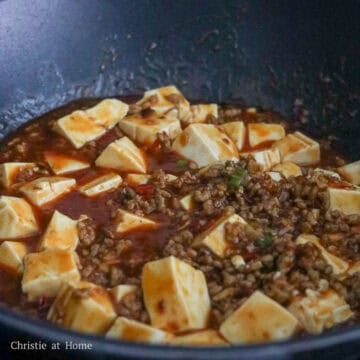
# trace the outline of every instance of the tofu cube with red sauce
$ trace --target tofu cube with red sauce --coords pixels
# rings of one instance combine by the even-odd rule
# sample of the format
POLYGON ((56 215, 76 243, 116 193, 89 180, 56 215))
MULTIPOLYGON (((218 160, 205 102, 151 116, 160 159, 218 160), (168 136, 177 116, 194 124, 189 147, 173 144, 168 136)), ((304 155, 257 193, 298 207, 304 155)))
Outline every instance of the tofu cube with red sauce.
POLYGON ((109 174, 102 175, 95 178, 84 184, 79 187, 79 192, 86 196, 91 197, 96 196, 101 194, 115 189, 119 187, 122 182, 122 177, 115 173, 107 173, 109 174))
POLYGON ((170 343, 174 345, 187 346, 227 346, 230 344, 215 330, 211 329, 208 329, 177 336, 170 340, 170 343))
POLYGON ((20 192, 24 194, 33 204, 40 207, 70 192, 74 188, 76 184, 76 180, 71 178, 56 176, 51 177, 42 177, 25 184, 20 188, 20 192))
POLYGON ((282 163, 277 165, 272 168, 272 172, 278 172, 282 174, 286 179, 292 176, 294 177, 301 176, 302 176, 302 172, 300 167, 294 163, 290 162, 284 162, 282 163))
POLYGON ((77 221, 76 221, 56 210, 55 210, 49 223, 44 234, 41 239, 39 245, 40 250, 52 248, 63 249, 74 249, 78 246, 79 239, 77 227, 77 221))
POLYGON ((24 261, 24 272, 22 280, 22 291, 27 294, 30 301, 43 296, 48 297, 52 297, 56 296, 62 285, 67 282, 80 280, 80 274, 77 265, 78 259, 76 253, 70 249, 47 249, 37 253, 31 253, 25 256, 24 261))
POLYGON ((329 205, 330 210, 337 210, 347 215, 356 214, 360 214, 360 192, 357 190, 334 188, 328 187, 329 205))
POLYGON ((350 163, 338 168, 338 172, 341 174, 344 179, 350 182, 355 185, 359 185, 360 183, 360 161, 355 161, 357 162, 350 163))
POLYGON ((9 196, 0 196, 0 239, 13 239, 29 237, 38 233, 40 229, 33 210, 29 203, 25 200, 21 198, 9 196))
POLYGON ((173 151, 185 158, 193 161, 200 167, 206 166, 218 162, 223 162, 227 160, 238 160, 238 151, 235 144, 228 135, 227 135, 217 127, 209 124, 191 124, 180 134, 176 137, 172 147, 173 151))
POLYGON ((210 314, 210 300, 205 277, 202 271, 196 269, 175 257, 171 256, 162 259, 146 263, 143 269, 142 278, 142 286, 145 305, 149 314, 152 326, 173 333, 203 329, 207 327, 210 314))
POLYGON ((193 246, 196 247, 205 246, 210 249, 213 253, 222 258, 226 257, 226 252, 230 245, 226 240, 226 224, 240 223, 241 224, 247 225, 246 221, 243 218, 236 214, 225 214, 212 224, 208 229, 196 236, 193 242, 193 246))
POLYGON ((96 166, 106 168, 112 169, 121 172, 125 172, 146 173, 146 160, 144 155, 142 151, 127 137, 122 137, 122 138, 111 143, 107 146, 96 160, 95 162, 96 166))
POLYGON ((286 136, 280 140, 276 141, 273 145, 273 148, 278 150, 280 152, 281 162, 289 161, 301 166, 315 165, 320 162, 320 147, 319 143, 299 132, 295 132, 286 136))
POLYGON ((87 143, 100 137, 108 130, 114 127, 118 121, 125 117, 128 111, 129 107, 126 103, 116 99, 104 99, 95 106, 86 110, 78 110, 57 120, 54 126, 54 130, 63 136, 67 138, 76 149, 80 148, 87 143))
POLYGON ((163 114, 168 112, 172 110, 176 110, 178 120, 185 120, 191 118, 190 104, 179 90, 174 86, 166 86, 160 88, 149 90, 145 92, 143 98, 136 103, 138 105, 145 109, 149 108, 153 110, 159 114, 163 114))
POLYGON ((257 123, 249 123, 248 126, 248 132, 249 144, 251 148, 256 147, 265 143, 273 142, 282 139, 285 135, 285 130, 283 126, 279 124, 257 123))
POLYGON ((184 124, 195 123, 208 123, 212 120, 218 118, 218 105, 216 104, 195 104, 197 105, 192 105, 190 106, 191 116, 187 123, 184 124))
POLYGON ((116 232, 120 233, 124 233, 132 230, 144 228, 153 228, 159 225, 154 221, 144 217, 136 215, 122 209, 117 209, 116 216, 114 222, 116 232))
POLYGON ((48 313, 47 319, 54 323, 61 325, 69 329, 86 333, 102 335, 108 330, 115 319, 116 315, 110 296, 105 289, 94 284, 86 282, 70 282, 63 285, 58 294, 48 313))
POLYGON ((137 291, 138 287, 134 285, 122 284, 121 284, 114 287, 110 290, 110 293, 112 297, 116 303, 120 303, 126 296, 134 293, 137 291))
POLYGON ((293 301, 289 307, 289 311, 295 316, 306 331, 312 334, 319 334, 325 330, 330 328, 351 318, 354 315, 349 306, 341 296, 331 289, 320 292, 316 292, 312 290, 308 289, 305 296, 297 296, 293 301))
POLYGON ((36 163, 30 162, 29 163, 25 162, 10 162, 6 163, 0 164, 0 184, 4 187, 8 189, 9 188, 17 182, 17 176, 20 172, 37 167, 36 163))
POLYGON ((67 173, 79 171, 90 167, 90 165, 87 161, 78 159, 74 157, 54 152, 46 151, 48 152, 44 152, 44 159, 49 165, 53 172, 57 175, 62 175, 67 173))
POLYGON ((137 113, 128 116, 121 120, 118 125, 121 130, 131 139, 138 144, 150 146, 157 140, 157 134, 161 133, 166 135, 171 139, 175 138, 182 131, 179 119, 174 115, 176 115, 174 111, 168 112, 170 113, 160 115, 155 112, 151 112, 137 113))
POLYGON ((19 275, 23 272, 23 260, 28 251, 27 247, 24 243, 11 241, 3 241, 0 246, 0 268, 4 270, 14 274, 19 275))
POLYGON ((273 300, 259 291, 255 291, 246 301, 221 324, 220 328, 220 332, 224 338, 233 344, 249 344, 282 340, 289 338, 295 334, 298 328, 299 324, 297 320, 289 311, 273 300))
POLYGON ((244 122, 240 121, 235 121, 231 122, 228 122, 219 126, 225 131, 225 132, 233 141, 236 145, 238 150, 240 151, 244 148, 246 138, 247 130, 245 125, 244 122))
POLYGON ((151 344, 162 343, 167 343, 171 339, 172 335, 166 332, 156 328, 143 323, 123 317, 118 317, 114 323, 106 334, 106 337, 109 338, 120 340, 139 342, 147 343, 151 344))

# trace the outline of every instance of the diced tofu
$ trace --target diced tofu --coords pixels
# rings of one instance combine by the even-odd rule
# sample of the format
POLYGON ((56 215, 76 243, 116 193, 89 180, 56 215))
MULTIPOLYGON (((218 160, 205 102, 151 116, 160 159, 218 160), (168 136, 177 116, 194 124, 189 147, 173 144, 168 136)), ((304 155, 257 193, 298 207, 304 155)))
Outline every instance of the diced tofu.
POLYGON ((128 116, 119 122, 118 126, 127 136, 137 143, 143 145, 152 145, 157 139, 157 133, 165 133, 172 139, 182 132, 180 123, 174 111, 172 111, 166 114, 160 115, 154 112, 146 113, 137 113, 128 116))
POLYGON ((328 188, 329 200, 329 206, 331 210, 337 210, 347 215, 356 214, 360 214, 360 191, 354 190, 350 190, 334 188, 328 188))
POLYGON ((339 173, 343 176, 343 178, 355 185, 359 185, 360 183, 360 161, 355 161, 357 162, 350 163, 338 168, 339 173))
POLYGON ((235 268, 238 269, 245 265, 245 262, 242 256, 238 255, 236 255, 232 257, 231 260, 232 263, 235 268))
POLYGON ((280 164, 279 164, 272 168, 272 171, 278 172, 282 174, 285 178, 290 178, 288 177, 294 176, 292 177, 302 176, 302 172, 300 167, 294 163, 290 162, 284 162, 280 164))
POLYGON ((52 170, 56 175, 60 175, 81 170, 88 168, 91 165, 87 161, 81 160, 68 155, 60 154, 53 152, 45 152, 44 155, 45 161, 48 163, 52 170))
POLYGON ((187 119, 191 116, 190 108, 190 104, 181 93, 175 86, 167 86, 156 89, 153 89, 145 92, 143 98, 137 102, 137 104, 146 108, 150 108, 159 114, 163 114, 173 109, 176 109, 178 113, 178 117, 180 120, 187 119))
POLYGON ((22 186, 20 190, 34 205, 41 206, 62 196, 68 193, 74 188, 76 184, 76 180, 74 179, 63 177, 56 176, 52 177, 42 177, 28 183, 22 186))
POLYGON ((285 135, 285 130, 283 126, 279 124, 255 123, 249 123, 248 126, 248 134, 250 147, 255 147, 264 143, 276 141, 282 139, 285 135))
POLYGON ((170 342, 170 343, 174 345, 199 346, 213 346, 217 345, 224 346, 229 345, 220 335, 216 330, 210 329, 206 329, 208 330, 204 330, 184 335, 174 337, 170 342))
POLYGON ((127 232, 132 230, 146 227, 146 228, 150 227, 152 228, 157 226, 157 223, 152 220, 133 214, 122 209, 118 209, 116 215, 114 222, 116 229, 117 232, 122 233, 127 232))
POLYGON ((94 334, 104 334, 109 328, 116 317, 112 302, 110 297, 106 290, 91 283, 83 282, 68 283, 63 285, 49 311, 47 319, 51 321, 72 330, 94 334))
POLYGON ((56 131, 65 137, 72 143, 75 148, 80 148, 88 142, 96 139, 105 133, 109 129, 115 126, 118 121, 125 117, 128 111, 128 105, 119 100, 113 99, 106 99, 97 104, 96 106, 85 111, 79 110, 72 113, 61 118, 55 123, 54 130, 56 131))
POLYGON ((121 302, 123 298, 132 293, 135 293, 137 289, 137 286, 133 285, 121 284, 123 285, 118 285, 112 288, 110 291, 111 294, 116 303, 120 303, 121 302))
POLYGON ((193 244, 194 247, 203 246, 208 247, 211 251, 217 255, 222 258, 226 256, 226 251, 229 247, 229 245, 226 241, 226 224, 240 223, 241 224, 247 225, 246 221, 243 218, 236 214, 232 214, 230 215, 225 215, 219 218, 212 226, 202 233, 195 237, 193 244))
POLYGON ((180 199, 180 203, 183 209, 188 211, 192 211, 193 207, 194 207, 193 194, 191 193, 187 195, 180 199))
POLYGON ((126 178, 127 182, 131 185, 140 185, 147 184, 149 181, 151 177, 151 175, 143 174, 128 174, 126 178))
POLYGON ((77 221, 74 220, 55 210, 46 230, 40 242, 39 246, 40 250, 55 248, 60 249, 72 249, 74 250, 77 246, 79 240, 77 228, 77 221))
POLYGON ((238 150, 241 151, 244 145, 246 137, 246 128, 243 121, 234 121, 234 122, 230 122, 220 125, 220 126, 225 132, 233 141, 236 145, 238 150))
POLYGON ((33 236, 39 231, 39 227, 32 209, 28 202, 21 198, 6 196, 0 196, 0 239, 12 239, 33 236))
POLYGON ((218 117, 218 105, 216 104, 200 104, 196 105, 192 105, 190 108, 192 114, 190 122, 193 123, 207 123, 209 118, 213 118, 217 119, 218 117))
POLYGON ((311 290, 307 290, 307 296, 298 296, 292 303, 289 308, 289 311, 297 318, 301 325, 305 328, 307 332, 314 334, 319 334, 324 330, 332 327, 337 324, 348 320, 353 314, 349 306, 342 297, 337 294, 334 290, 329 289, 323 292, 318 293, 311 290))
POLYGON ((23 259, 27 252, 27 248, 25 244, 19 242, 7 241, 3 241, 0 246, 0 267, 3 269, 11 272, 18 275, 23 272, 23 259))
POLYGON ((341 180, 341 178, 339 174, 333 171, 328 170, 319 168, 315 168, 317 169, 314 169, 314 173, 320 174, 334 178, 338 180, 341 180))
POLYGON ((120 175, 113 173, 108 173, 110 174, 101 175, 79 187, 79 192, 89 197, 96 196, 104 192, 116 189, 122 182, 122 178, 120 175))
POLYGON ((69 249, 57 249, 48 249, 38 253, 32 253, 25 256, 24 261, 24 274, 22 280, 22 291, 28 295, 29 300, 32 300, 42 296, 51 297, 56 296, 63 283, 80 280, 80 274, 77 267, 77 257, 75 252, 69 249))
POLYGON ((0 182, 5 188, 9 188, 16 183, 16 178, 18 173, 25 170, 33 168, 37 166, 35 163, 13 162, 10 162, 6 163, 0 164, 0 182))
POLYGON ((277 149, 267 149, 263 150, 255 151, 248 153, 241 153, 240 156, 244 157, 248 157, 250 154, 254 159, 259 165, 263 171, 267 171, 271 169, 274 166, 280 163, 280 155, 277 149))
POLYGON ((286 339, 292 336, 296 332, 298 325, 297 319, 288 311, 276 302, 257 290, 233 313, 220 325, 220 333, 231 343, 251 343, 266 342, 286 339))
POLYGON ((303 134, 299 132, 295 132, 295 133, 287 135, 283 139, 279 140, 273 144, 273 148, 275 148, 279 150, 282 162, 288 161, 293 162, 301 166, 314 165, 320 162, 320 148, 319 143, 311 139, 303 134))
POLYGON ((266 173, 273 181, 279 182, 283 179, 282 175, 278 172, 274 171, 271 171, 266 173))
POLYGON ((141 150, 127 137, 124 137, 120 139, 115 141, 108 145, 105 149, 96 160, 96 165, 100 167, 108 168, 120 171, 121 172, 127 172, 146 173, 146 160, 141 150))
POLYGON ((320 243, 319 238, 313 235, 307 234, 301 234, 296 240, 296 244, 302 244, 311 243, 315 245, 320 251, 323 257, 328 264, 332 267, 333 271, 335 274, 339 274, 343 273, 347 270, 349 266, 347 262, 336 256, 327 251, 320 243))
POLYGON ((175 333, 206 328, 209 319, 210 311, 210 302, 205 277, 202 271, 197 270, 184 262, 172 256, 155 261, 149 262, 143 267, 142 281, 142 285, 145 304, 151 320, 151 324, 157 328, 175 333))
POLYGON ((165 343, 169 341, 172 335, 156 328, 140 322, 128 319, 124 317, 118 317, 112 326, 107 333, 105 337, 121 340, 140 342, 147 343, 165 343))
POLYGON ((236 147, 232 140, 224 133, 217 128, 216 126, 207 124, 191 124, 182 133, 177 136, 172 146, 173 150, 186 158, 196 162, 198 166, 206 166, 220 161, 231 160, 238 160, 238 152, 236 147))
POLYGON ((356 261, 351 264, 350 265, 347 271, 348 276, 349 275, 351 275, 355 274, 355 273, 360 271, 360 261, 356 261))

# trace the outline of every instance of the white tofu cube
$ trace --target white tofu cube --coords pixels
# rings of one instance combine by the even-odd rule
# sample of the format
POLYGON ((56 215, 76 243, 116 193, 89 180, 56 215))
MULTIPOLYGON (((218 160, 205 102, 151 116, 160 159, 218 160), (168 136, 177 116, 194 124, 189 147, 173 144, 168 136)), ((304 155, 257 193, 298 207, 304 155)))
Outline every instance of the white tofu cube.
POLYGON ((78 191, 89 197, 96 196, 105 192, 118 188, 122 182, 122 178, 120 175, 113 173, 102 175, 95 178, 79 187, 78 191))
POLYGON ((302 172, 300 167, 294 163, 292 162, 284 162, 282 163, 277 165, 272 168, 272 171, 278 172, 282 174, 286 179, 292 176, 294 177, 301 176, 302 176, 302 172))
POLYGON ((265 149, 267 150, 263 150, 252 152, 251 153, 251 154, 254 159, 260 166, 263 171, 265 171, 269 170, 274 166, 280 163, 280 155, 277 149, 265 149))
POLYGON ((108 145, 105 149, 96 160, 95 162, 96 166, 113 169, 122 172, 127 172, 146 173, 146 160, 144 155, 140 149, 127 137, 124 137, 120 139, 115 141, 108 145))
POLYGON ((190 108, 190 104, 181 93, 175 86, 167 86, 156 89, 153 89, 145 92, 143 98, 137 102, 137 104, 146 108, 150 108, 159 114, 163 114, 171 110, 176 109, 178 114, 177 116, 179 120, 188 119, 191 115, 190 108))
POLYGON ((181 198, 180 201, 179 201, 183 209, 188 211, 192 211, 194 207, 193 194, 191 193, 181 198))
POLYGON ((80 274, 77 267, 77 256, 75 252, 69 249, 55 249, 47 249, 38 253, 31 253, 25 256, 24 261, 24 272, 22 280, 22 291, 28 295, 29 300, 32 300, 42 296, 51 297, 56 296, 63 283, 80 280, 80 274))
POLYGON ((140 342, 147 343, 167 343, 171 339, 172 335, 156 328, 140 322, 128 319, 124 317, 118 317, 112 326, 107 333, 106 337, 120 340, 140 342))
POLYGON ((251 343, 268 342, 276 340, 283 340, 289 338, 296 332, 298 325, 297 319, 288 311, 276 302, 259 291, 256 291, 233 313, 220 325, 220 333, 231 343, 241 343, 246 344, 251 343))
POLYGON ((79 240, 77 226, 77 221, 74 220, 55 210, 45 232, 40 241, 39 246, 40 250, 56 248, 59 249, 72 249, 74 250, 77 246, 79 240))
POLYGON ((355 161, 357 162, 350 163, 338 168, 339 173, 343 176, 343 178, 355 185, 359 185, 360 183, 360 161, 355 161))
POLYGON ((296 240, 296 244, 302 245, 301 244, 311 243, 313 244, 320 250, 321 254, 327 263, 332 267, 333 271, 335 274, 339 274, 344 273, 348 269, 349 265, 347 262, 336 256, 327 251, 320 243, 319 238, 313 235, 307 234, 301 234, 296 240))
POLYGON ((273 142, 282 139, 285 135, 285 130, 283 126, 279 124, 257 123, 249 123, 248 126, 248 135, 250 147, 255 147, 265 143, 273 142))
POLYGON ((116 317, 116 314, 110 297, 106 290, 91 283, 83 282, 68 283, 63 285, 49 311, 47 319, 51 321, 72 330, 77 331, 94 334, 104 334, 109 328, 116 317))
POLYGON ((360 214, 360 191, 334 188, 328 188, 329 200, 329 206, 331 210, 337 210, 347 215, 356 214, 360 214))
POLYGON ((152 228, 157 226, 157 223, 154 221, 144 217, 138 216, 122 209, 118 209, 116 215, 114 222, 115 226, 117 232, 122 233, 137 229, 146 228, 152 228))
POLYGON ((199 331, 188 334, 177 336, 171 339, 170 343, 174 345, 195 346, 225 346, 229 345, 220 335, 216 330, 210 329, 199 331))
POLYGON ((226 240, 226 229, 225 231, 226 224, 231 223, 229 224, 238 223, 247 225, 246 221, 243 218, 236 214, 228 215, 226 214, 218 219, 212 226, 202 233, 196 236, 193 242, 194 247, 204 246, 208 247, 211 251, 217 255, 222 258, 226 256, 226 250, 230 247, 226 240))
POLYGON ((191 124, 182 133, 177 136, 172 146, 173 150, 185 158, 190 159, 195 162, 200 167, 209 165, 220 161, 231 160, 238 160, 238 152, 236 147, 232 140, 223 132, 219 130, 216 126, 207 124, 191 124))
POLYGON ((17 275, 21 274, 23 271, 23 260, 27 252, 27 248, 25 244, 19 242, 7 241, 3 241, 0 246, 0 267, 5 270, 17 275))
POLYGON ((307 290, 307 296, 299 296, 293 301, 289 307, 289 311, 295 316, 308 333, 319 334, 324 330, 332 327, 337 324, 348 320, 353 314, 349 306, 342 297, 337 294, 334 290, 330 289, 319 293, 311 290, 307 290))
POLYGON ((217 119, 218 117, 218 105, 216 104, 196 104, 198 105, 194 105, 190 106, 191 115, 190 123, 208 123, 208 118, 213 118, 217 119))
POLYGON ((133 285, 122 284, 114 287, 110 290, 110 293, 116 303, 120 303, 124 297, 125 297, 130 294, 135 293, 137 289, 137 286, 133 285))
POLYGON ((53 177, 42 177, 28 183, 27 183, 20 188, 20 190, 34 205, 41 206, 62 196, 70 192, 74 188, 76 184, 76 180, 74 179, 63 177, 55 176, 53 177))
POLYGON ((148 113, 137 113, 128 116, 119 122, 118 126, 127 136, 137 143, 143 145, 152 145, 157 139, 157 133, 165 133, 172 139, 182 132, 180 122, 173 111, 170 112, 162 115, 154 112, 148 113))
POLYGON ((97 104, 96 106, 85 111, 76 111, 59 119, 55 124, 54 129, 56 131, 68 139, 72 143, 75 148, 80 148, 88 142, 96 139, 104 134, 109 129, 115 126, 117 122, 123 118, 128 113, 128 105, 116 99, 106 99, 97 104))
POLYGON ((234 122, 230 122, 220 125, 220 126, 225 132, 233 141, 236 145, 238 150, 241 151, 244 146, 246 137, 246 128, 243 121, 234 121, 234 122))
POLYGON ((147 184, 149 181, 151 177, 151 175, 145 174, 128 174, 126 178, 126 181, 131 185, 140 185, 147 184))
POLYGON ((275 148, 279 150, 282 162, 288 161, 293 162, 301 166, 314 165, 320 162, 320 148, 319 143, 311 139, 303 134, 299 132, 295 132, 286 136, 282 139, 277 141, 273 144, 273 148, 275 148))
POLYGON ((6 188, 9 188, 17 182, 16 180, 17 174, 18 174, 22 171, 29 169, 34 168, 37 166, 35 163, 15 162, 10 162, 6 163, 0 164, 0 184, 6 188))
POLYGON ((273 181, 280 182, 280 181, 284 179, 283 178, 281 174, 281 173, 274 171, 269 171, 271 172, 266 172, 266 173, 273 181))
POLYGON ((90 164, 86 161, 75 158, 71 156, 53 152, 44 152, 44 160, 48 163, 52 170, 56 175, 60 175, 85 169, 90 167, 90 164))
POLYGON ((208 293, 206 281, 203 272, 195 269, 191 266, 180 260, 172 256, 145 264, 142 276, 142 285, 145 304, 151 320, 151 324, 155 327, 163 330, 175 333, 206 328, 210 314, 210 299, 208 293))
POLYGON ((0 239, 12 239, 33 236, 40 230, 32 208, 26 200, 20 198, 7 196, 0 196, 0 239))

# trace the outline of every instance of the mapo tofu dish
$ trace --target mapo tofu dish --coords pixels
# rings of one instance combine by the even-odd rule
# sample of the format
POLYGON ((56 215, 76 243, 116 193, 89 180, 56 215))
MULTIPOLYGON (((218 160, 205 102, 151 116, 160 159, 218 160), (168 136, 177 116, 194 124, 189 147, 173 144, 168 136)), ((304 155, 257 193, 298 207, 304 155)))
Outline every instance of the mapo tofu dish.
POLYGON ((114 98, 78 101, 26 124, 2 141, 0 155, 0 301, 6 307, 69 329, 119 340, 192 346, 225 346, 282 340, 309 334, 318 334, 332 328, 350 325, 358 321, 360 298, 360 161, 349 163, 322 142, 294 128, 276 113, 243 107, 189 102, 174 85, 146 91, 142 98, 114 98))

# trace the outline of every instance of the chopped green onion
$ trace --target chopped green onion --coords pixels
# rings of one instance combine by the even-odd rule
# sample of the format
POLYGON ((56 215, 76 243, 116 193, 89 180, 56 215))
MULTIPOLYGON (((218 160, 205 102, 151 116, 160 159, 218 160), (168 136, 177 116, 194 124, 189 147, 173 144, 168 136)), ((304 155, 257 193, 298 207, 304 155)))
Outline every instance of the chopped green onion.
POLYGON ((177 167, 179 167, 181 169, 185 169, 187 168, 189 164, 188 160, 182 159, 178 159, 176 165, 177 163, 177 167))
POLYGON ((264 234, 266 235, 262 238, 259 238, 255 240, 255 246, 261 249, 265 249, 269 247, 272 243, 272 236, 269 234, 264 234))
POLYGON ((231 189, 236 190, 243 184, 246 174, 246 170, 243 168, 237 168, 228 178, 228 185, 231 189))

